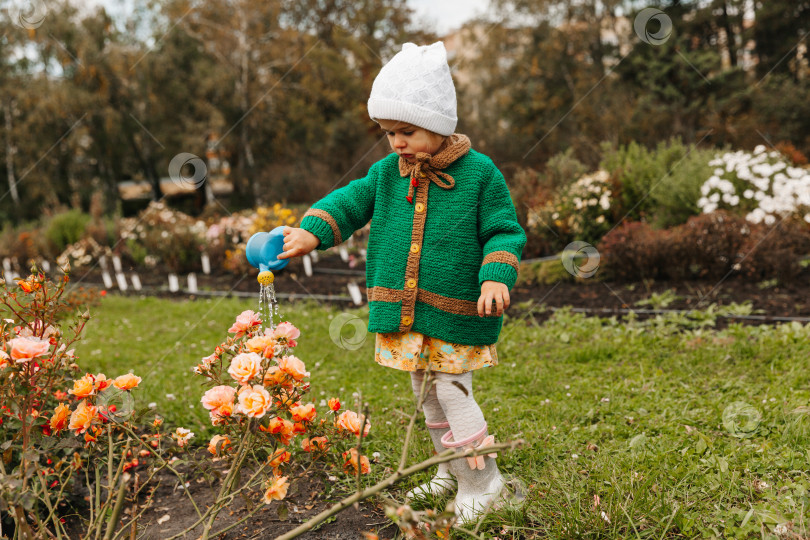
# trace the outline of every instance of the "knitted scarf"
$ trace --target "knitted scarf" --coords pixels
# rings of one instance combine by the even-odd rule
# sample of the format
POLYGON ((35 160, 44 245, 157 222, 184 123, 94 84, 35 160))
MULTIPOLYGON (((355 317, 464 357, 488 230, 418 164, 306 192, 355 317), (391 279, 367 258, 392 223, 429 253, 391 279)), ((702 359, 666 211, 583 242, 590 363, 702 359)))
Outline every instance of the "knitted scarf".
POLYGON ((464 134, 453 134, 445 139, 435 155, 422 152, 415 154, 415 162, 410 162, 403 158, 399 158, 399 169, 401 176, 410 178, 409 194, 405 197, 409 203, 413 202, 414 189, 418 184, 420 178, 425 178, 444 189, 450 189, 454 187, 455 181, 453 177, 441 171, 466 154, 471 148, 470 139, 464 134))

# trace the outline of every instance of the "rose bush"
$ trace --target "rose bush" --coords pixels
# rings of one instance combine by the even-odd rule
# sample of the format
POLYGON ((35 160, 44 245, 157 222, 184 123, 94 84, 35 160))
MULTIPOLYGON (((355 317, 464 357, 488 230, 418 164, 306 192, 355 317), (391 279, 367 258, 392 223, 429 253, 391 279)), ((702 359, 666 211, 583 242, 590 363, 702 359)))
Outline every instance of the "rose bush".
MULTIPOLYGON (((209 413, 211 424, 222 431, 212 437, 208 445, 208 451, 213 459, 229 460, 229 469, 214 503, 206 514, 202 538, 212 537, 212 526, 218 512, 232 500, 233 494, 259 489, 263 494, 261 498, 266 504, 286 498, 291 483, 309 472, 312 465, 318 462, 324 467, 347 471, 353 474, 367 474, 371 468, 368 458, 362 454, 361 441, 369 434, 370 424, 364 416, 348 410, 339 414, 341 406, 337 398, 330 399, 328 410, 320 411, 307 397, 310 390, 309 373, 304 361, 293 354, 301 333, 292 323, 285 321, 273 327, 272 321, 262 321, 259 314, 248 309, 238 315, 228 331, 232 335, 217 346, 212 354, 203 358, 193 369, 195 373, 208 379, 209 387, 200 398, 200 403, 209 413), (242 486, 235 481, 247 464, 254 472, 242 486), (293 463, 310 465, 300 472, 300 467, 292 467, 293 463), (251 457, 258 457, 258 461, 248 464, 251 457)), ((259 505, 245 519, 259 510, 259 505)))
POLYGON ((16 535, 21 538, 67 537, 64 515, 90 516, 81 518, 82 537, 109 537, 118 531, 125 496, 143 494, 154 487, 134 485, 132 471, 146 459, 152 460, 153 472, 169 465, 157 451, 161 445, 161 433, 139 434, 131 421, 135 409, 131 392, 141 384, 141 378, 129 372, 110 380, 104 373, 81 373, 72 345, 77 341, 89 317, 87 309, 77 315, 74 305, 68 302, 65 287, 69 280, 68 268, 64 268, 65 274, 58 284, 53 283, 35 269, 29 277, 13 283, 1 282, 0 307, 5 317, 0 323, 0 445, 0 472, 5 480, 0 485, 1 508, 12 516, 16 535), (68 496, 81 488, 95 495, 87 498, 90 509, 72 507, 68 496))

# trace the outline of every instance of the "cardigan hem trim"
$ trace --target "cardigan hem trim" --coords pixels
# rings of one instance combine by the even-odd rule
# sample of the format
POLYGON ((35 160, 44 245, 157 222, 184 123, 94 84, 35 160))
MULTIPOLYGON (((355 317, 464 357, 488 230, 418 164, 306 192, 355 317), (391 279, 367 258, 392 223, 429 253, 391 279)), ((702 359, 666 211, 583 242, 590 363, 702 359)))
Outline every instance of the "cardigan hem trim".
MULTIPOLYGON (((449 297, 418 288, 415 301, 424 303, 449 314, 469 316, 478 316, 477 302, 449 297)), ((373 302, 377 301, 382 302, 396 303, 404 300, 407 291, 379 286, 375 286, 367 289, 368 302, 373 302)), ((497 317, 497 315, 490 315, 489 317, 497 317)))

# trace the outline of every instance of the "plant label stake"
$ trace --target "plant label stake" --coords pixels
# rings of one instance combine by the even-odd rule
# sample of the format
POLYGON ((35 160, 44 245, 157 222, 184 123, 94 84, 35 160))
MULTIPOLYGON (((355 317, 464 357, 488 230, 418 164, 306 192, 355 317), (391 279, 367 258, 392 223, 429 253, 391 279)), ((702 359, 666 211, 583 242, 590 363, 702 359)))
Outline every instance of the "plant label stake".
POLYGON ((117 284, 120 291, 124 292, 126 291, 128 287, 126 279, 123 273, 119 272, 115 274, 117 284))
POLYGON ((196 275, 193 273, 189 273, 187 277, 188 291, 192 293, 197 293, 198 291, 196 275))

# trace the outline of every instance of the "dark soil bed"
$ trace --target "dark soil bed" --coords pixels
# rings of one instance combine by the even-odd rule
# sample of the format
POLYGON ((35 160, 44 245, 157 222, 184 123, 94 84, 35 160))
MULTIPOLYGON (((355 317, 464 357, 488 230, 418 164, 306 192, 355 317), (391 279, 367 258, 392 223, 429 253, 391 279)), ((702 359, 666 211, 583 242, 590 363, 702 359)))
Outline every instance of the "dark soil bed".
MULTIPOLYGON (((284 500, 265 505, 260 492, 255 492, 244 498, 240 497, 218 514, 211 533, 220 531, 238 522, 248 514, 251 508, 259 505, 258 511, 243 523, 232 528, 223 534, 210 537, 223 540, 275 538, 292 530, 338 501, 343 495, 335 493, 325 496, 325 481, 322 475, 315 473, 293 482, 284 500)), ((181 533, 197 521, 198 515, 184 489, 191 495, 202 513, 213 503, 219 487, 218 480, 211 484, 201 477, 188 483, 187 487, 181 487, 178 479, 168 472, 151 481, 157 486, 153 496, 153 502, 137 522, 137 537, 152 540, 163 540, 181 533)), ((349 507, 298 538, 313 540, 345 540, 362 538, 362 532, 375 532, 382 538, 395 538, 397 529, 385 515, 383 509, 370 499, 357 507, 349 507)), ((129 538, 131 507, 131 501, 125 511, 122 524, 129 538)), ((200 524, 182 538, 199 538, 203 528, 200 524)), ((70 537, 80 537, 83 532, 75 522, 69 530, 70 537)), ((143 465, 138 472, 140 478, 145 479, 148 473, 143 465)))

